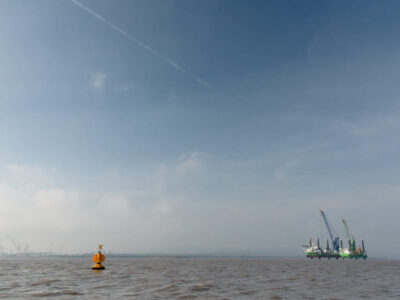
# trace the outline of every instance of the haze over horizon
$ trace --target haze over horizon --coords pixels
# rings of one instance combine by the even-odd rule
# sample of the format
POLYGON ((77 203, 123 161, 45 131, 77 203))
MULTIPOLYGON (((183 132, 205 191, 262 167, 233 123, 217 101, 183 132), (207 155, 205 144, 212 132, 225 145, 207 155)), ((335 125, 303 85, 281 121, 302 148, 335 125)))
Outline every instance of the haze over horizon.
POLYGON ((400 243, 396 238, 400 224, 400 164, 400 109, 399 105, 400 43, 398 39, 400 1, 239 1, 221 0, 205 1, 165 0, 161 1, 83 0, 2 0, 0 4, 0 251, 13 251, 12 239, 29 246, 29 250, 74 253, 95 250, 98 243, 103 243, 106 251, 140 253, 245 253, 272 256, 298 256, 310 236, 324 240, 328 235, 318 209, 324 209, 339 235, 345 237, 340 218, 345 217, 355 238, 365 240, 367 251, 371 257, 399 258, 400 243))

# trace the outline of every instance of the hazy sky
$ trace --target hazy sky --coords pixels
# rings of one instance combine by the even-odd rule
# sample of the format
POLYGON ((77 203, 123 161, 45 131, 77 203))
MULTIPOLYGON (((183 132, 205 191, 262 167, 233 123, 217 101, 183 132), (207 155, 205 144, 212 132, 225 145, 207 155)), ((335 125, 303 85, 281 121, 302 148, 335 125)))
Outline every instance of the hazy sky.
POLYGON ((323 208, 342 238, 344 233, 340 218, 345 217, 356 238, 364 238, 370 256, 399 257, 400 199, 400 38, 400 1, 220 1, 162 0, 155 1, 91 0, 0 0, 0 247, 9 252, 15 251, 12 241, 32 251, 78 252, 95 250, 97 243, 103 243, 107 251, 145 253, 243 253, 267 255, 302 255, 301 245, 311 236, 326 239, 327 233, 318 210, 323 208))

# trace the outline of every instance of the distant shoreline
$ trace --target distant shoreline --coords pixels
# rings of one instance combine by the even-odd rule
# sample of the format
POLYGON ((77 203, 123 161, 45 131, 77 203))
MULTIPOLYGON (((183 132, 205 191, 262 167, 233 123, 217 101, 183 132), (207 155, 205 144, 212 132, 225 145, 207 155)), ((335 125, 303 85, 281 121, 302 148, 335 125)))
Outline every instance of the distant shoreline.
MULTIPOLYGON (((302 259, 307 260, 307 258, 303 256, 274 256, 256 255, 252 255, 218 254, 141 254, 121 253, 117 253, 109 254, 105 253, 108 259, 113 258, 129 258, 146 259, 151 258, 158 259, 156 258, 185 259, 197 258, 222 259, 272 259, 270 260, 279 259, 289 259, 287 260, 296 259, 302 259)), ((94 252, 93 253, 71 254, 47 253, 32 253, 10 254, 0 254, 0 259, 29 259, 52 258, 56 259, 83 258, 90 258, 93 256, 94 252)), ((399 258, 368 257, 368 260, 386 260, 384 261, 393 260, 399 260, 399 258)))

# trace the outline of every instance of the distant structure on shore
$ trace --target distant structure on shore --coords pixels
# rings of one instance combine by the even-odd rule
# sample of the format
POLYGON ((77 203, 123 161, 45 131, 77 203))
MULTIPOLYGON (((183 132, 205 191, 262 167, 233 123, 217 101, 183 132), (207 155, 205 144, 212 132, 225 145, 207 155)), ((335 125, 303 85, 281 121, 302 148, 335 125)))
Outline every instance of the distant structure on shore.
POLYGON ((326 246, 324 249, 320 247, 319 237, 316 238, 316 241, 313 245, 311 236, 309 240, 309 245, 304 245, 306 257, 313 259, 314 257, 319 259, 324 258, 332 259, 330 258, 343 259, 347 258, 354 259, 367 259, 367 253, 365 247, 364 240, 361 240, 361 244, 356 248, 356 241, 349 228, 347 223, 345 219, 342 219, 346 234, 348 242, 348 247, 343 247, 343 240, 341 240, 331 224, 323 210, 320 210, 321 216, 322 216, 328 232, 332 244, 332 248, 330 248, 329 241, 328 237, 326 240, 326 246))

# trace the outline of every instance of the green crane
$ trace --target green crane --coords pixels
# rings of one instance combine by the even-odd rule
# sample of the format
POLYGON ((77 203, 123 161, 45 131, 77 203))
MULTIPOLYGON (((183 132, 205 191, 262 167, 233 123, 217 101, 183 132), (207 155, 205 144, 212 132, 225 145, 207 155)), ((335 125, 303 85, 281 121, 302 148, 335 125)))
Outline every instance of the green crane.
POLYGON ((356 244, 354 236, 352 235, 345 219, 342 219, 345 229, 347 237, 350 242, 350 249, 348 249, 352 252, 356 251, 356 244))

